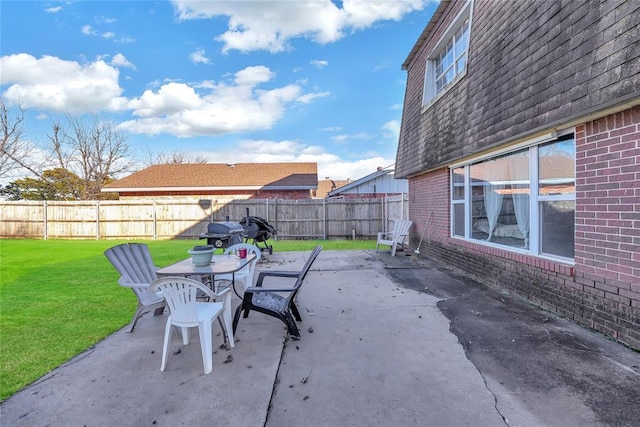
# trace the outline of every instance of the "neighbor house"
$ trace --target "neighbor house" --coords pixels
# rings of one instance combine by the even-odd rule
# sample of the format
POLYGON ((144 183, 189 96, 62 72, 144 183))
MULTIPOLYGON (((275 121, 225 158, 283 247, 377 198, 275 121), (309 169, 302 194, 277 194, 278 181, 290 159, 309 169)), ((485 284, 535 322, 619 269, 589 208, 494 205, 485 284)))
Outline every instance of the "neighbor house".
POLYGON ((640 2, 636 0, 597 1, 587 0, 559 1, 442 0, 402 66, 408 73, 396 165, 396 176, 409 179, 410 218, 416 226, 410 241, 415 248, 428 222, 419 254, 435 258, 483 282, 508 291, 640 349, 640 30, 640 2))
POLYGON ((309 199, 312 190, 318 189, 317 163, 284 163, 196 164, 168 164, 154 165, 109 184, 102 189, 103 192, 117 192, 120 199, 150 199, 188 198, 245 199, 257 198, 264 199, 309 199))
POLYGON ((351 182, 351 179, 343 180, 334 180, 329 178, 318 181, 318 189, 311 192, 311 198, 316 199, 323 199, 327 197, 327 194, 337 188, 347 184, 351 182))
POLYGON ((388 196, 406 194, 408 191, 408 179, 395 179, 393 165, 386 167, 380 167, 373 173, 359 179, 351 181, 328 192, 327 197, 360 198, 379 198, 388 196))

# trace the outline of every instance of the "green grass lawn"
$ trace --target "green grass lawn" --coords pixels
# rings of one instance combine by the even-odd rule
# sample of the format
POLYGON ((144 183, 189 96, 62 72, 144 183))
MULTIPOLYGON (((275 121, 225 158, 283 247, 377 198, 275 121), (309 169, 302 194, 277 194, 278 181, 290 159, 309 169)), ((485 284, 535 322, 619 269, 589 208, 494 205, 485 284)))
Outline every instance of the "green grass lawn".
MULTIPOLYGON (((106 249, 125 241, 100 240, 0 240, 0 401, 6 398, 127 324, 131 319, 137 304, 136 296, 129 290, 116 285, 119 275, 103 254, 106 249)), ((325 250, 375 249, 375 241, 326 241, 312 240, 282 241, 268 240, 275 252, 311 250, 316 244, 322 244, 325 250)), ((165 240, 161 241, 146 241, 157 266, 162 267, 188 257, 187 250, 203 241, 191 240, 165 240)))

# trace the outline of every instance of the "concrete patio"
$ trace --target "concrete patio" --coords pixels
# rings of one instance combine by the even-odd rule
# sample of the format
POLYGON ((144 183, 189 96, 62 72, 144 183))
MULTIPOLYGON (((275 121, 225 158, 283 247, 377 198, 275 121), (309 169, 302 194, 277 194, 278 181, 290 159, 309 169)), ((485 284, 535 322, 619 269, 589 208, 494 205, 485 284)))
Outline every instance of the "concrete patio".
MULTIPOLYGON (((240 321, 235 349, 216 349, 212 374, 204 375, 197 333, 193 332, 190 345, 184 347, 175 335, 165 372, 159 371, 165 316, 144 315, 132 335, 122 329, 2 403, 0 410, 1 426, 138 426, 142 425, 237 426, 470 426, 511 426, 636 425, 640 415, 640 354, 594 333, 457 275, 430 261, 407 254, 391 257, 388 251, 376 254, 372 251, 323 251, 316 261, 299 296, 301 341, 287 341, 283 324, 257 312, 240 321)), ((258 269, 296 270, 302 266, 309 252, 266 254, 258 269)), ((219 326, 214 325, 214 343, 223 344, 219 326)))

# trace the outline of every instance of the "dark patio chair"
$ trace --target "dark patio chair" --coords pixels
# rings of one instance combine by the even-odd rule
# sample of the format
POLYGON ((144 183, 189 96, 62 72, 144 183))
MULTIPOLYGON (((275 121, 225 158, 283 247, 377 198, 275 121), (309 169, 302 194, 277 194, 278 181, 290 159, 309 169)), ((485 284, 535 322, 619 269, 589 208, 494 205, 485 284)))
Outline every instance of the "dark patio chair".
POLYGON ((296 322, 302 320, 298 309, 295 303, 295 299, 305 278, 313 263, 321 251, 323 247, 319 245, 314 248, 301 271, 263 271, 259 273, 256 286, 246 288, 241 305, 236 308, 233 324, 234 335, 242 312, 244 319, 248 317, 250 311, 256 311, 280 319, 286 326, 291 338, 295 340, 300 339, 300 335, 296 322), (296 281, 292 287, 269 287, 263 286, 266 278, 282 278, 296 281))

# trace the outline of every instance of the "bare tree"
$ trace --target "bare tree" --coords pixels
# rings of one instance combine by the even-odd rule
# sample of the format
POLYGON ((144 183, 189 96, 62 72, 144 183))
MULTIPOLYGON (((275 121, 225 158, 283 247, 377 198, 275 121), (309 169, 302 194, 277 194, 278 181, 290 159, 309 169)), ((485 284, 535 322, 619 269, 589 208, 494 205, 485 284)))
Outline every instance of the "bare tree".
POLYGON ((49 137, 52 145, 53 155, 58 166, 76 174, 82 182, 81 200, 101 199, 101 188, 118 174, 129 170, 130 147, 125 134, 117 130, 115 124, 108 120, 104 120, 94 116, 91 122, 66 114, 64 124, 57 122, 53 124, 53 132, 49 137))
POLYGON ((151 151, 147 151, 144 162, 147 167, 157 164, 203 164, 208 163, 207 159, 199 155, 193 155, 191 156, 181 151, 177 150, 171 153, 159 152, 154 155, 151 151))
POLYGON ((39 165, 32 163, 34 159, 32 155, 37 147, 24 137, 24 110, 19 106, 13 116, 0 96, 0 130, 1 134, 0 143, 0 178, 5 177, 11 173, 20 169, 24 169, 40 177, 39 165))

